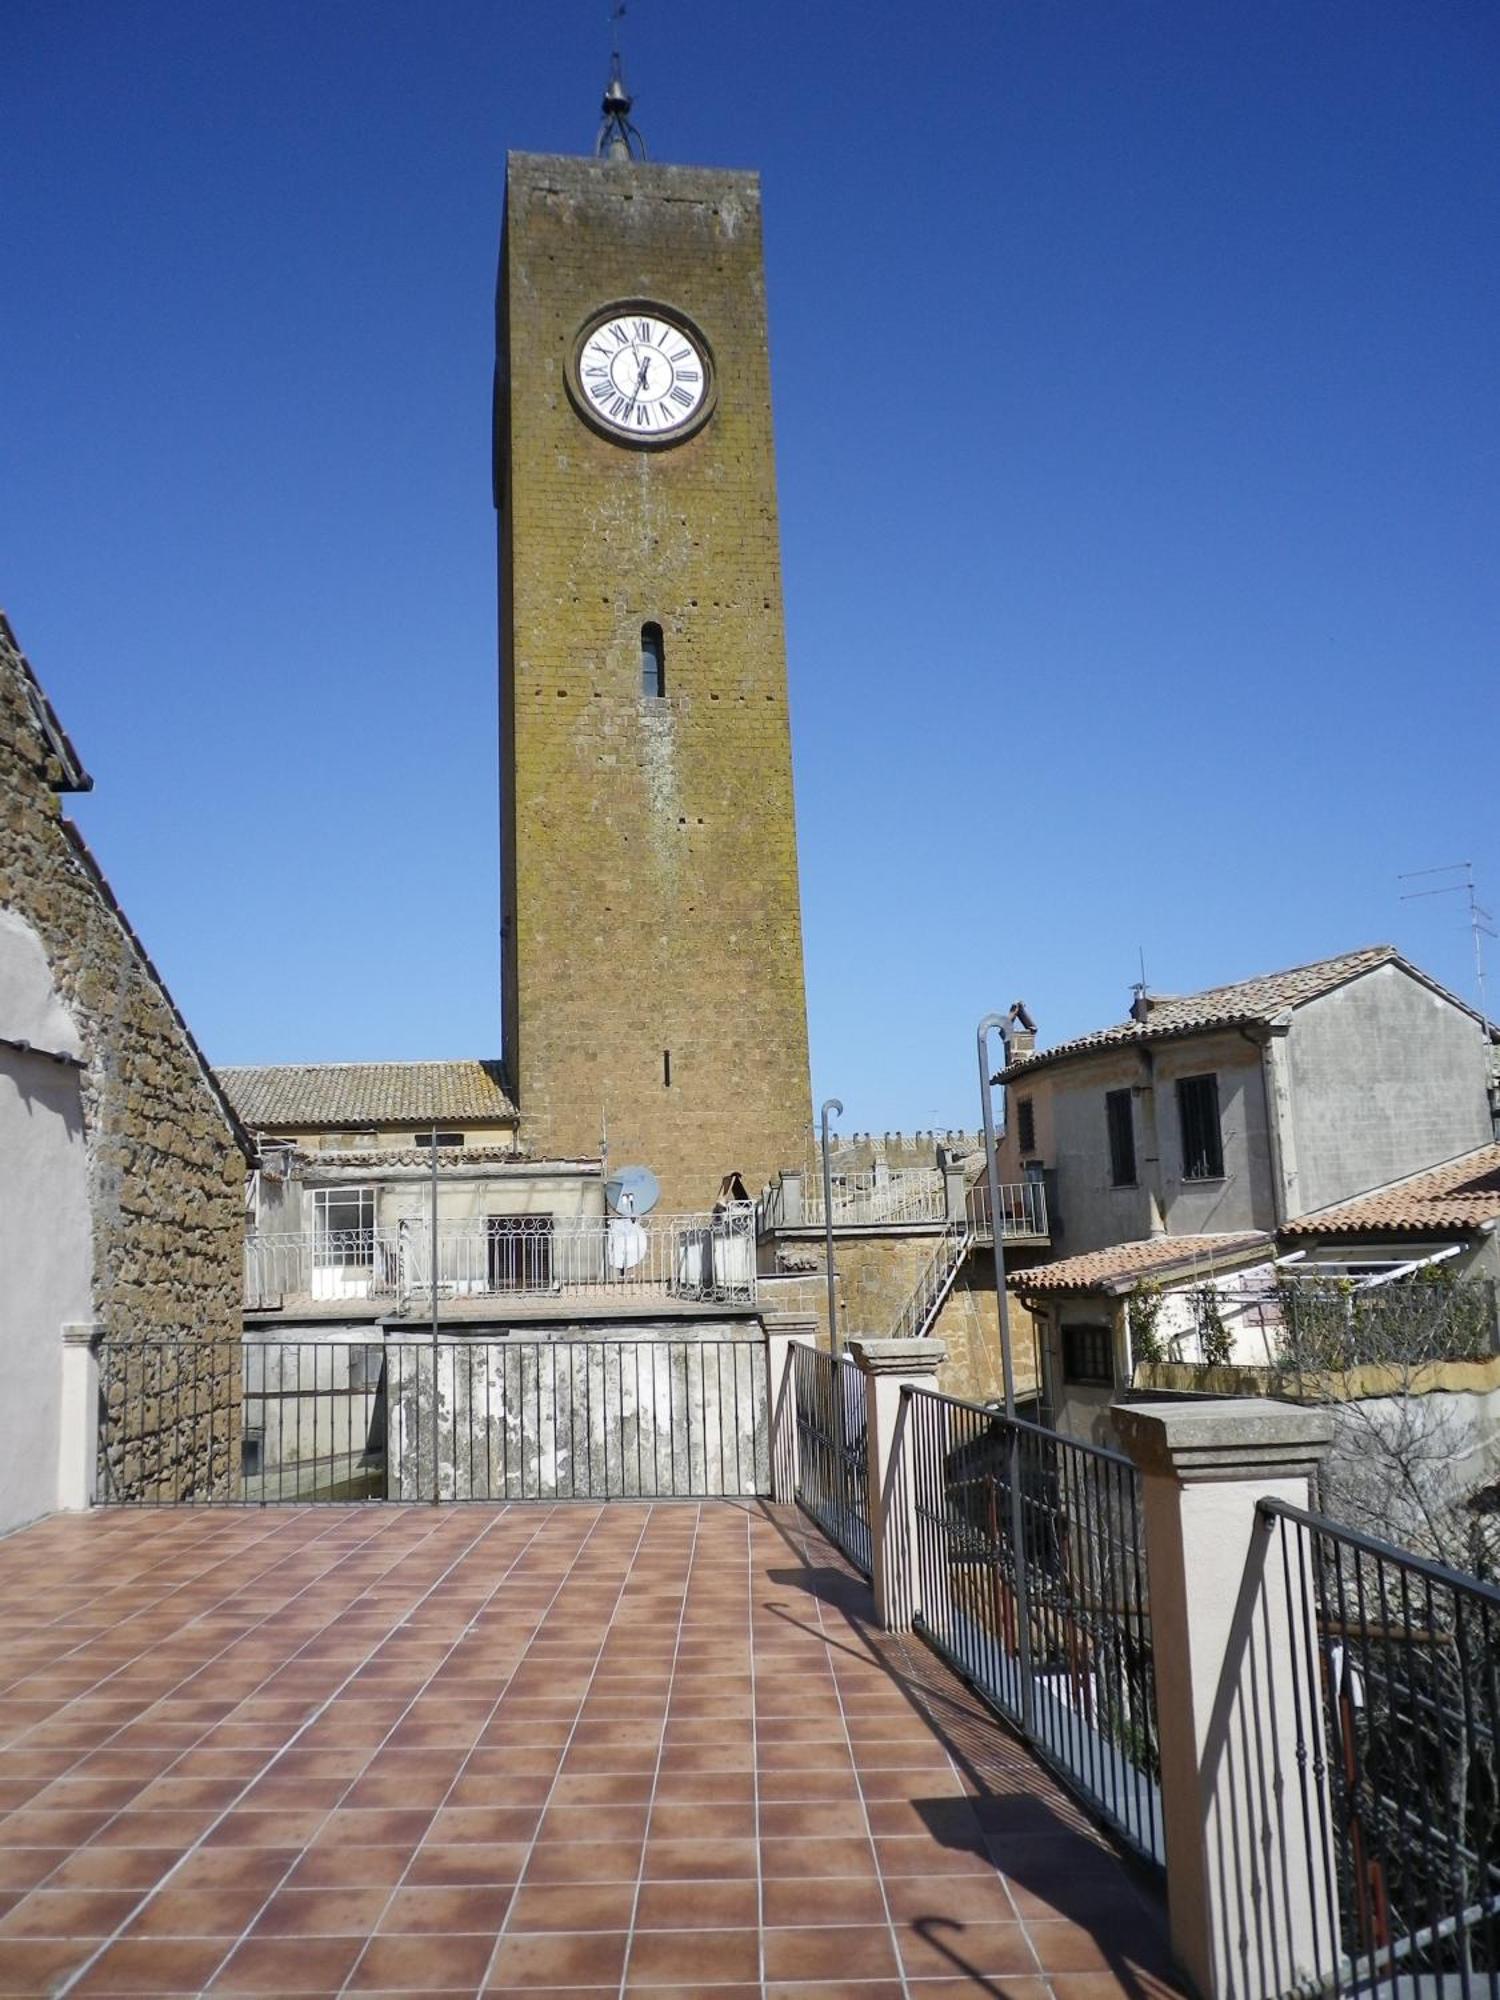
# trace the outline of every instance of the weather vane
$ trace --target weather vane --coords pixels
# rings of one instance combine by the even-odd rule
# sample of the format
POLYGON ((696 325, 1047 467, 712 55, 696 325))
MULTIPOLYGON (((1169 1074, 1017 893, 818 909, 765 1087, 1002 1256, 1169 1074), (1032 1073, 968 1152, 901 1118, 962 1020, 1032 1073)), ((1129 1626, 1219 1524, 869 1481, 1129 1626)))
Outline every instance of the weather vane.
POLYGON ((611 70, 602 105, 603 119, 596 141, 596 156, 610 160, 647 159, 647 152, 644 141, 629 116, 633 101, 623 81, 619 25, 626 12, 625 0, 612 0, 610 11, 611 41, 611 70))

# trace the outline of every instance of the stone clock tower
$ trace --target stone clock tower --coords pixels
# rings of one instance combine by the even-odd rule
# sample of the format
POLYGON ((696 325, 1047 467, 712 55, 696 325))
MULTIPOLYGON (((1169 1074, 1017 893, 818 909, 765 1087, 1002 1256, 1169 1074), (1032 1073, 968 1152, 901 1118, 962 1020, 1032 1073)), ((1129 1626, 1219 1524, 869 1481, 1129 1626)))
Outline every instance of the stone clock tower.
POLYGON ((498 302, 496 481, 501 568, 504 1050, 528 1145, 548 1156, 596 1156, 605 1125, 611 1163, 642 1162, 661 1176, 664 1212, 710 1206, 723 1173, 739 1170, 752 1191, 778 1166, 803 1160, 811 1114, 758 180, 753 174, 647 164, 617 139, 608 158, 510 156, 498 302))

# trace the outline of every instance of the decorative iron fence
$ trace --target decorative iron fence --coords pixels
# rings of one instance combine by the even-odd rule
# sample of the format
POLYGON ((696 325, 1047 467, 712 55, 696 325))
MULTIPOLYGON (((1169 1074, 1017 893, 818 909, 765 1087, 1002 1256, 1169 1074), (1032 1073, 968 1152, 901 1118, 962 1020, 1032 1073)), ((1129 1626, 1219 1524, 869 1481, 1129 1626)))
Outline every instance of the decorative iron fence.
POLYGON ((106 1503, 662 1498, 760 1495, 769 1485, 765 1348, 760 1338, 469 1340, 404 1334, 384 1340, 105 1341, 101 1350, 99 1496, 106 1503))
POLYGON ((798 1444, 796 1500, 867 1577, 872 1573, 872 1554, 868 1504, 866 1404, 864 1377, 856 1364, 799 1342, 792 1345, 793 1392, 798 1444))
POLYGON ((1030 1740, 1053 1767, 1145 1855, 1164 1862, 1152 1645, 1138 1471, 1127 1458, 971 1403, 907 1387, 903 1448, 911 1457, 917 1523, 916 1574, 921 1634, 1030 1740))
POLYGON ((1307 1635, 1298 1650, 1296 1739, 1281 1759, 1292 1810, 1316 1833, 1310 1845, 1330 1856, 1329 1877, 1312 1900, 1320 1922, 1338 1924, 1337 1946, 1321 1955, 1338 1969, 1338 1990, 1402 2000, 1428 1993, 1500 2000, 1500 1589, 1269 1498, 1258 1509, 1272 1542, 1265 1568, 1266 1589, 1282 1594, 1292 1630, 1307 1635))
MULTIPOLYGON (((657 1295, 709 1302, 754 1304, 756 1285, 753 1207, 738 1204, 717 1214, 599 1220, 528 1216, 495 1216, 437 1224, 437 1287, 440 1298, 657 1295)), ((351 1300, 430 1301, 434 1277, 430 1222, 416 1218, 366 1229, 254 1235, 246 1243, 245 1297, 253 1307, 297 1297, 318 1303, 351 1300)))

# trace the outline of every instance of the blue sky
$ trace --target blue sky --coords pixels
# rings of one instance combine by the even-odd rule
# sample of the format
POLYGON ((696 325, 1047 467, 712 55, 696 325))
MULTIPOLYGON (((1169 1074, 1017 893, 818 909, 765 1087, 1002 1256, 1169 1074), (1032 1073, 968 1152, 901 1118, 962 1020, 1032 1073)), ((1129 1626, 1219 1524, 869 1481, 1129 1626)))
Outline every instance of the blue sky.
MULTIPOLYGON (((973 1123, 973 1022, 1022 996, 1048 1041, 1122 1015, 1141 948, 1153 987, 1180 991, 1389 938, 1470 998, 1473 956, 1457 898, 1401 904, 1397 873, 1467 857, 1500 907, 1496 771, 1500 14, 1490 0, 972 3, 629 1, 626 66, 654 157, 762 170, 815 1093, 840 1095, 855 1129, 973 1123)), ((0 335, 0 598, 97 781, 76 814, 211 1059, 253 1061, 490 1053, 498 1047, 495 560, 488 471, 492 298, 505 150, 588 151, 609 53, 606 0, 240 0, 235 6, 11 0, 0 16, 7 276, 0 335)))

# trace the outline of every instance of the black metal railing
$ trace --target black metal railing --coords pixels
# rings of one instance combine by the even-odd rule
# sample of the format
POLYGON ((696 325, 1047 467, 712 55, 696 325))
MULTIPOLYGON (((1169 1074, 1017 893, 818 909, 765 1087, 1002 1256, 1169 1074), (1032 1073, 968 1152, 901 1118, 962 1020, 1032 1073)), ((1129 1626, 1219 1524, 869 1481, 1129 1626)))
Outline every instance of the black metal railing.
POLYGON ((915 1584, 921 1634, 1026 1736, 1069 1784, 1149 1858, 1163 1860, 1155 1690, 1139 1476, 1128 1458, 958 1399, 907 1387, 901 1448, 910 1455, 916 1518, 915 1584))
POLYGON ((765 1351, 760 1339, 437 1339, 405 1333, 385 1340, 106 1341, 101 1348, 99 1495, 107 1503, 656 1498, 761 1494, 769 1484, 765 1351))
POLYGON ((1329 1982, 1341 1991, 1399 1997, 1429 1993, 1500 2000, 1500 1589, 1273 1499, 1258 1508, 1272 1542, 1265 1570, 1267 1588, 1282 1595, 1293 1640, 1297 1717, 1285 1810, 1300 1815, 1307 1849, 1322 1860, 1326 1879, 1314 1886, 1313 1906, 1325 1930, 1337 1925, 1337 1939, 1319 1938, 1319 1962, 1336 1968, 1329 1982))
POLYGON ((799 1342, 792 1345, 793 1391, 798 1446, 796 1500, 867 1577, 872 1573, 872 1554, 869 1519, 865 1380, 858 1366, 846 1357, 837 1357, 799 1342))

